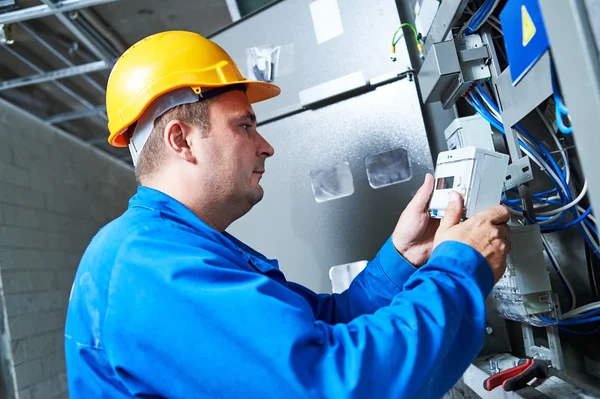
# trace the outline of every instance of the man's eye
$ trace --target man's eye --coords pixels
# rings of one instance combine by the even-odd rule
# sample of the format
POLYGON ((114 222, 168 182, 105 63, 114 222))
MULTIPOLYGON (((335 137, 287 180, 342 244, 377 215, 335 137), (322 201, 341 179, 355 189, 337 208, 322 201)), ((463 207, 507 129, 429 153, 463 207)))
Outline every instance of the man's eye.
POLYGON ((243 127, 241 128, 247 131, 248 132, 252 127, 252 125, 248 124, 243 124, 239 126, 243 127))

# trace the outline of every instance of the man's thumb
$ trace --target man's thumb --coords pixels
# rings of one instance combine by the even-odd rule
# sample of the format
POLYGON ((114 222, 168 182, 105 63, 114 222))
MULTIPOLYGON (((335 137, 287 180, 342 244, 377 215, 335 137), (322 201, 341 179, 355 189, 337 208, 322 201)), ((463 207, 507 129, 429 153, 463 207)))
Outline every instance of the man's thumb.
POLYGON ((440 229, 446 230, 453 226, 458 224, 462 218, 463 212, 463 199, 461 195, 457 192, 451 192, 450 194, 449 203, 444 216, 440 224, 440 229))

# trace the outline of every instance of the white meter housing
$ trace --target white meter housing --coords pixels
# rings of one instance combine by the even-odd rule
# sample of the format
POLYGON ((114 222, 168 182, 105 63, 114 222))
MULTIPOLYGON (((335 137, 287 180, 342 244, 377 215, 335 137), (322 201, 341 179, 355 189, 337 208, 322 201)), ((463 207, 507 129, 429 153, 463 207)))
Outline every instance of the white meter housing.
POLYGON ((450 193, 454 190, 462 195, 464 202, 464 216, 468 218, 500 204, 509 159, 508 155, 475 147, 466 147, 444 152, 438 155, 435 173, 435 187, 429 206, 430 215, 435 218, 443 218, 448 205, 450 193))
POLYGON ((491 125, 481 116, 477 114, 472 116, 457 118, 444 130, 445 136, 449 150, 453 150, 457 148, 463 148, 472 146, 489 150, 494 151, 491 125))

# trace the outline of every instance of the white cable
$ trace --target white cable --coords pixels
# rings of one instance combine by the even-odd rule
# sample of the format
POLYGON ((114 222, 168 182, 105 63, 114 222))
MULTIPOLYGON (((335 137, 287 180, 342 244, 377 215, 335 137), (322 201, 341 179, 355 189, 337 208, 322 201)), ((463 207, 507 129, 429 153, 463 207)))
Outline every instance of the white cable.
MULTIPOLYGON (((497 120, 501 122, 502 120, 501 116, 491 104, 487 101, 486 97, 487 97, 478 86, 475 86, 475 90, 479 95, 481 99, 486 105, 488 109, 497 120)), ((474 101, 474 97, 472 93, 469 93, 469 94, 474 101)))
MULTIPOLYGON (((589 214, 587 217, 590 221, 597 225, 597 221, 595 217, 593 215, 589 214)), ((580 206, 577 206, 577 210, 582 213, 583 213, 587 210, 580 206)))
POLYGON ((584 313, 600 308, 600 302, 594 302, 589 304, 588 304, 570 311, 562 315, 562 319, 567 319, 571 318, 576 317, 584 313))
POLYGON ((570 208, 578 204, 585 196, 587 192, 587 178, 584 183, 584 185, 580 194, 572 202, 568 204, 552 210, 551 211, 541 212, 537 215, 542 216, 549 216, 554 215, 570 208))
POLYGON ((555 143, 560 153, 563 160, 563 164, 565 165, 565 179, 568 186, 570 179, 570 170, 567 153, 557 136, 552 126, 544 114, 544 113, 539 110, 539 108, 536 108, 536 111, 549 132, 555 143))
POLYGON ((566 285, 572 299, 572 304, 569 312, 573 311, 576 307, 576 297, 573 288, 564 272, 560 266, 556 257, 552 251, 549 243, 546 237, 542 234, 542 240, 545 246, 546 252, 551 260, 555 265, 558 272, 561 276, 566 285))

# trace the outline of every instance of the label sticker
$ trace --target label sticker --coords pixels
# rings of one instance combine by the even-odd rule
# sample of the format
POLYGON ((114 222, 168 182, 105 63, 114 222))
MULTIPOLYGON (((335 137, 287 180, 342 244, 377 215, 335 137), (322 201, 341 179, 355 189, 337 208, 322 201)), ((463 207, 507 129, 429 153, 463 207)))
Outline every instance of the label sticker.
POLYGON ((337 0, 318 0, 311 3, 310 7, 312 19, 318 45, 321 44, 341 35, 344 33, 339 7, 337 0))
POLYGON ((521 7, 522 21, 523 47, 527 46, 534 36, 536 32, 536 28, 533 22, 531 17, 526 8, 524 4, 521 7))

